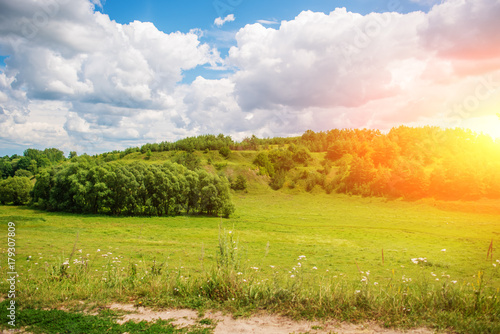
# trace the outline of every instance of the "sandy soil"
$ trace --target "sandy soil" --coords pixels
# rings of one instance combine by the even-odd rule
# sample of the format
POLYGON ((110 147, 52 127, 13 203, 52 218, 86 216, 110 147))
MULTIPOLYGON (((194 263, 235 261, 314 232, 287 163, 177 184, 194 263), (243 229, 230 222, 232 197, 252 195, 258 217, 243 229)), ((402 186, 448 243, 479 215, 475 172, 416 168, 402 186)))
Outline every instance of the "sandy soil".
MULTIPOLYGON (((360 325, 356 325, 336 322, 332 321, 326 322, 293 321, 283 317, 271 315, 259 315, 248 318, 239 318, 235 319, 229 315, 225 315, 219 312, 206 312, 203 318, 208 318, 213 320, 217 323, 214 334, 248 334, 252 333, 265 334, 278 334, 303 333, 318 334, 322 333, 349 334, 366 334, 371 333, 394 334, 430 334, 435 332, 427 329, 417 329, 406 331, 401 331, 383 328, 375 324, 371 323, 360 325)), ((153 321, 157 319, 176 319, 173 323, 182 327, 196 324, 200 319, 196 311, 188 310, 177 310, 155 311, 141 307, 136 308, 132 305, 113 304, 109 307, 114 310, 122 310, 132 313, 124 315, 120 323, 126 322, 130 320, 137 321, 153 321)))

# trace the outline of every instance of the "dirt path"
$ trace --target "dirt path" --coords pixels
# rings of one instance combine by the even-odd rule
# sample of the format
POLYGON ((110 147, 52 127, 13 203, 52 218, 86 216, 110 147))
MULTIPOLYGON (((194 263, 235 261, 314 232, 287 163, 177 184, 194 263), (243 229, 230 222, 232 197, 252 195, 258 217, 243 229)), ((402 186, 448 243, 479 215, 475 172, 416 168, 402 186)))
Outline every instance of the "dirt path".
MULTIPOLYGON (((302 321, 298 322, 282 317, 271 315, 263 315, 253 316, 249 318, 241 318, 235 319, 231 316, 223 314, 219 312, 208 312, 204 314, 204 319, 210 319, 217 323, 214 334, 248 334, 252 333, 265 334, 281 334, 300 333, 321 334, 325 333, 346 334, 366 334, 371 333, 394 334, 430 334, 435 332, 427 329, 417 329, 406 331, 401 331, 383 328, 375 324, 370 323, 361 325, 346 324, 332 321, 326 322, 316 322, 302 321)), ((176 319, 173 323, 180 326, 185 326, 197 324, 200 319, 196 311, 188 310, 177 310, 155 311, 141 307, 137 308, 132 305, 113 304, 110 308, 114 310, 122 310, 130 313, 125 315, 119 322, 123 323, 130 320, 137 321, 153 321, 157 319, 176 319)))

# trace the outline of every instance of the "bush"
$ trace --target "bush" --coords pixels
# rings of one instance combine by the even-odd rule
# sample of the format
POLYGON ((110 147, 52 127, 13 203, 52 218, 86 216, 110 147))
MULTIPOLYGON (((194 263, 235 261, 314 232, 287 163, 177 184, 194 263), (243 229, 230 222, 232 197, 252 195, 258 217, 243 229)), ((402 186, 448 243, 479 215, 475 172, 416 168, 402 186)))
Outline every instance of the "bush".
POLYGON ((285 172, 281 170, 279 170, 271 180, 270 184, 269 184, 272 189, 274 190, 278 190, 282 188, 284 184, 285 180, 285 172))
POLYGON ((231 153, 231 149, 230 151, 229 147, 225 146, 219 149, 219 154, 223 156, 223 157, 227 159, 231 153))
POLYGON ((231 189, 236 190, 246 190, 247 188, 247 182, 244 176, 242 175, 238 175, 238 176, 234 182, 231 182, 231 189))

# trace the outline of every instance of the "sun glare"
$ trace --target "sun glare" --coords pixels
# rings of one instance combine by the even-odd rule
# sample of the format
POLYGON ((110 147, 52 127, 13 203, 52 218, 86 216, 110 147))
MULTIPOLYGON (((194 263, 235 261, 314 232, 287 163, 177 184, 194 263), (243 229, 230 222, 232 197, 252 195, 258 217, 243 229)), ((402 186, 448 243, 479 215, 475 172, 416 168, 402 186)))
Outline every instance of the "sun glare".
POLYGON ((500 118, 496 115, 487 115, 489 116, 478 117, 467 120, 465 127, 469 128, 474 131, 478 133, 482 133, 491 136, 493 140, 500 139, 500 118))

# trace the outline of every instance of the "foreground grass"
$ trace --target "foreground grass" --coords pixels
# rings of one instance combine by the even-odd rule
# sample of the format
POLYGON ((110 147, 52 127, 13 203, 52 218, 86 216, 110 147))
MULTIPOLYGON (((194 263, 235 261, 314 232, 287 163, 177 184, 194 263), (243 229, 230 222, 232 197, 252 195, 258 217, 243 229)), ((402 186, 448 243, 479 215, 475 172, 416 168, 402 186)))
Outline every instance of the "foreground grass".
MULTIPOLYGON (((18 300, 21 312, 63 306, 81 311, 80 300, 89 308, 115 301, 155 307, 186 307, 202 310, 211 308, 226 310, 240 316, 263 310, 303 319, 333 318, 353 322, 375 320, 383 325, 403 328, 424 326, 461 333, 500 333, 500 281, 498 256, 486 258, 489 245, 500 241, 499 215, 489 213, 471 213, 439 210, 426 202, 412 203, 340 196, 299 194, 293 195, 264 191, 256 195, 241 195, 236 198, 238 212, 234 218, 225 221, 219 229, 220 219, 204 217, 138 218, 91 217, 40 212, 23 208, 2 207, 0 217, 4 231, 6 221, 15 221, 17 230, 18 300)), ((6 297, 7 285, 3 279, 0 292, 6 297)), ((6 263, 6 247, 2 247, 1 263, 6 263)), ((2 266, 2 277, 6 277, 6 269, 2 266)))

